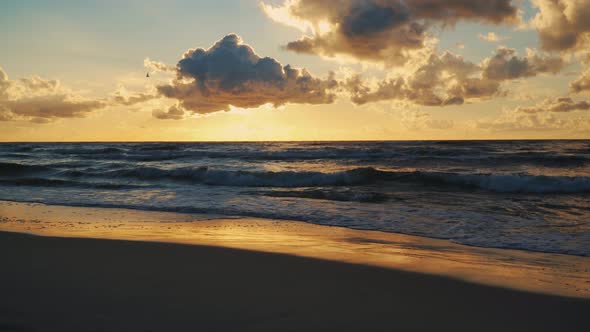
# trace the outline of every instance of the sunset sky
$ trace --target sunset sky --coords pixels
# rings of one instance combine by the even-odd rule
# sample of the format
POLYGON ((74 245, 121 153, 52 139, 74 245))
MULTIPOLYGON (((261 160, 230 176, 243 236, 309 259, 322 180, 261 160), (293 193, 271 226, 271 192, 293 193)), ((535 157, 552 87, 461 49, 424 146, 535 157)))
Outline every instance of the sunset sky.
POLYGON ((24 0, 2 2, 0 13, 0 141, 139 141, 362 140, 561 138, 590 138, 590 0, 335 0, 237 0, 191 1, 187 0, 71 1, 24 0))

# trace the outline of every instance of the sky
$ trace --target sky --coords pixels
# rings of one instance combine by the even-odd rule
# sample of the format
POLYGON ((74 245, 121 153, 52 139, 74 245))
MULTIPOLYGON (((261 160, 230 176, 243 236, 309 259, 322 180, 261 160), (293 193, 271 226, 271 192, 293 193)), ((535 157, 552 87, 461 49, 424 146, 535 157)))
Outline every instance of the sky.
POLYGON ((0 3, 0 141, 209 141, 518 139, 590 138, 590 0, 201 0, 132 0, 122 1, 25 0, 0 3))

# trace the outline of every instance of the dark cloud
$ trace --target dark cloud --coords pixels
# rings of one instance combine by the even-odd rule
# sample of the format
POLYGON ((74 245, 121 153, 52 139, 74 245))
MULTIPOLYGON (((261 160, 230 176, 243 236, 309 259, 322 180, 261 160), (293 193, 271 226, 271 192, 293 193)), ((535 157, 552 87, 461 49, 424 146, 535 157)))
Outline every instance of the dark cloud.
POLYGON ((535 76, 544 73, 556 73, 564 67, 562 58, 536 54, 531 51, 524 57, 518 57, 515 50, 506 48, 499 48, 491 58, 486 59, 480 64, 475 64, 467 61, 462 57, 449 52, 438 55, 433 53, 408 76, 384 80, 378 84, 376 88, 372 89, 357 75, 343 83, 343 88, 349 92, 354 103, 359 104, 384 100, 393 100, 404 101, 424 106, 439 106, 460 105, 470 99, 485 99, 504 94, 501 90, 501 84, 505 81, 535 76))
POLYGON ((537 30, 544 50, 561 51, 586 48, 590 46, 590 0, 534 0, 533 4, 540 10, 531 23, 537 30))
POLYGON ((159 110, 153 110, 152 114, 154 118, 160 119, 163 120, 180 120, 184 118, 185 114, 185 112, 182 108, 177 105, 172 105, 167 111, 159 110))
POLYGON ((555 74, 562 70, 565 64, 563 60, 559 57, 555 57, 537 54, 531 51, 524 57, 518 57, 516 50, 504 47, 500 47, 497 51, 495 55, 484 62, 484 69, 483 74, 485 78, 499 81, 538 76, 537 75, 543 73, 550 73, 555 74))
POLYGON ((84 117, 90 112, 106 107, 107 103, 101 100, 89 99, 74 94, 60 87, 59 82, 54 80, 47 80, 37 77, 28 78, 15 81, 10 80, 5 72, 0 67, 0 121, 23 120, 31 121, 35 123, 46 123, 58 118, 71 118, 84 117))
POLYGON ((460 20, 472 20, 493 23, 514 22, 517 18, 517 8, 511 0, 408 0, 406 1, 418 17, 422 17, 440 20, 446 23, 454 23, 460 20))
POLYGON ((479 77, 473 77, 458 81, 450 87, 449 92, 452 94, 460 96, 465 99, 485 99, 490 98, 497 95, 503 95, 500 89, 501 85, 499 81, 491 80, 487 79, 483 79, 479 77))
POLYGON ((313 37, 305 37, 287 44, 286 48, 295 52, 315 54, 331 57, 343 55, 358 59, 379 62, 389 65, 397 65, 405 63, 410 56, 409 52, 425 47, 428 37, 428 29, 433 26, 449 26, 463 20, 488 22, 496 24, 515 21, 517 17, 517 9, 510 0, 347 0, 299 0, 295 1, 287 1, 280 7, 264 5, 264 9, 273 19, 287 23, 284 18, 272 14, 280 11, 287 12, 296 20, 306 23, 314 28, 313 37), (329 29, 322 28, 322 24, 328 25, 329 29))

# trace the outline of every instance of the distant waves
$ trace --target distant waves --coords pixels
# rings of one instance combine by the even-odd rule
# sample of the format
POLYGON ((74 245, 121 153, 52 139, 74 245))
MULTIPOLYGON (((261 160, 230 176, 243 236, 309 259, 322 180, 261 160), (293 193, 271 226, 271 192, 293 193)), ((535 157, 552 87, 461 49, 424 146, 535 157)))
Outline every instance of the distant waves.
POLYGON ((60 170, 69 166, 62 163, 55 165, 35 165, 15 163, 0 163, 0 177, 11 177, 10 181, 0 179, 0 183, 6 184, 56 186, 81 185, 121 188, 115 184, 101 184, 70 181, 51 178, 53 176, 84 178, 100 178, 117 180, 124 179, 157 180, 162 181, 167 180, 199 183, 209 185, 247 187, 306 187, 329 186, 355 186, 380 183, 384 185, 394 182, 411 183, 418 187, 423 186, 449 186, 457 190, 466 189, 470 190, 477 189, 510 193, 573 193, 590 192, 590 177, 544 176, 496 174, 466 174, 416 171, 412 172, 380 171, 374 168, 357 168, 345 171, 329 173, 304 171, 304 172, 287 171, 283 172, 229 171, 212 169, 208 167, 183 167, 171 169, 144 166, 105 171, 95 170, 60 170), (46 174, 48 178, 32 178, 28 176, 46 174), (22 179, 14 178, 19 176, 27 176, 22 179))

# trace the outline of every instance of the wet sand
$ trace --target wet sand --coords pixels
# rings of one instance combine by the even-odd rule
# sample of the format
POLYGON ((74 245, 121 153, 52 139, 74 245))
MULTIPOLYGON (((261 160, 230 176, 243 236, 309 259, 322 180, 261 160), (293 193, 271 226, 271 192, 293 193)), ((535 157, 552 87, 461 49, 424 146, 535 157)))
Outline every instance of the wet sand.
POLYGON ((349 263, 368 265, 412 272, 438 275, 471 282, 539 293, 573 297, 590 298, 590 258, 573 256, 465 246, 441 240, 391 233, 355 230, 341 227, 330 227, 291 221, 246 218, 224 219, 214 216, 142 211, 138 210, 70 207, 0 201, 0 230, 58 237, 94 238, 176 243, 202 245, 284 254, 349 263))

